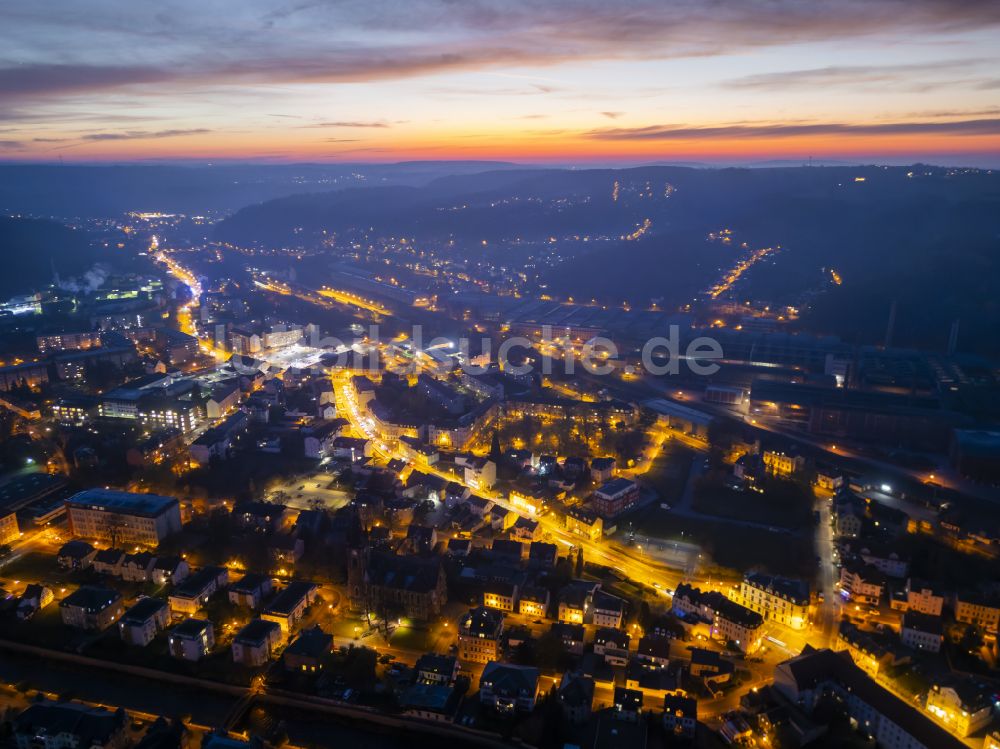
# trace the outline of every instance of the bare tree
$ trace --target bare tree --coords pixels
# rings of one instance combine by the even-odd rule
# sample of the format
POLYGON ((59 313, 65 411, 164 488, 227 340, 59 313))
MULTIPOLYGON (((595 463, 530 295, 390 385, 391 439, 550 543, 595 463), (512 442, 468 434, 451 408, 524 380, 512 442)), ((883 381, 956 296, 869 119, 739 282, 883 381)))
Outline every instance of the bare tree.
POLYGON ((126 517, 115 513, 111 513, 106 515, 103 522, 103 532, 108 537, 111 548, 117 548, 118 544, 122 541, 128 526, 128 521, 126 517))

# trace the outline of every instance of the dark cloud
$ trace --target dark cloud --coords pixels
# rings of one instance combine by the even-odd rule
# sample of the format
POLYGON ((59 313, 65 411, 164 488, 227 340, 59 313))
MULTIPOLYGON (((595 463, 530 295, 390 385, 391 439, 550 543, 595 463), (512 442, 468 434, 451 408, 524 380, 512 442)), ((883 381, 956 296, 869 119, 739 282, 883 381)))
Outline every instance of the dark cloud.
POLYGON ((782 91, 802 88, 813 89, 835 85, 857 85, 882 84, 901 81, 911 83, 919 76, 940 76, 957 70, 962 71, 973 69, 981 65, 996 62, 977 58, 969 59, 943 60, 916 64, 884 65, 853 65, 782 71, 744 76, 723 82, 723 87, 735 89, 776 90, 782 91))
POLYGON ((0 93, 13 96, 28 94, 62 94, 119 87, 123 85, 167 81, 175 76, 170 71, 153 67, 43 64, 0 66, 0 93))
POLYGON ((133 131, 112 133, 106 132, 86 134, 81 137, 82 140, 91 141, 110 141, 133 140, 165 138, 211 133, 211 129, 201 128, 194 129, 172 129, 157 131, 133 131))
MULTIPOLYGON (((0 94, 24 98, 113 89, 134 84, 160 85, 255 84, 302 82, 358 82, 403 78, 434 73, 605 59, 664 59, 723 54, 796 43, 851 39, 890 32, 899 36, 987 29, 1000 25, 1000 3, 971 0, 839 0, 836 4, 805 0, 632 0, 623 3, 604 0, 509 0, 502 4, 485 0, 370 0, 366 2, 325 2, 302 0, 277 7, 263 0, 252 0, 220 10, 208 2, 184 12, 122 1, 84 6, 69 0, 53 0, 44 4, 22 4, 5 11, 5 30, 0 30, 0 46, 29 51, 24 60, 61 59, 61 63, 0 64, 0 94), (147 64, 117 65, 106 60, 140 58, 147 64)), ((799 78, 744 80, 742 86, 810 85, 799 70, 799 78)), ((825 73, 842 79, 865 71, 842 69, 825 73)), ((536 92, 553 93, 553 86, 535 85, 536 92)))
POLYGON ((602 111, 600 114, 607 118, 612 119, 617 119, 625 114, 624 112, 616 111, 602 111))
POLYGON ((947 118, 951 119, 968 118, 976 118, 1000 115, 1000 107, 988 107, 983 109, 971 110, 936 110, 916 112, 909 115, 915 119, 934 118, 947 118))
POLYGON ((1000 135, 1000 119, 974 119, 949 122, 899 122, 864 124, 826 123, 796 124, 764 124, 754 125, 738 124, 708 127, 688 127, 673 125, 649 126, 634 128, 610 128, 590 131, 584 134, 591 139, 619 141, 636 140, 658 141, 797 137, 803 136, 940 134, 957 135, 1000 135))
POLYGON ((378 128, 376 129, 388 128, 392 125, 388 123, 379 121, 334 121, 330 122, 321 122, 299 126, 305 128, 378 128))
POLYGON ((0 149, 9 150, 19 150, 24 148, 23 142, 15 140, 0 140, 0 149))

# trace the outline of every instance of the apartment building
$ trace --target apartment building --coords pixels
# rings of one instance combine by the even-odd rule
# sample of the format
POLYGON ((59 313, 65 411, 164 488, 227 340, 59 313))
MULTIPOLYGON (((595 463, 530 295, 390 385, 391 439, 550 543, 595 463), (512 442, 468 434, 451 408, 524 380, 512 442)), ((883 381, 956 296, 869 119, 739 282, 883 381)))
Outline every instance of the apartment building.
POLYGON ((144 494, 102 489, 90 489, 76 494, 66 501, 69 530, 74 536, 99 539, 112 545, 131 544, 155 547, 166 537, 181 530, 180 504, 176 498, 149 494, 144 494))
POLYGON ((504 622, 502 613, 480 606, 469 611, 458 621, 458 655, 460 660, 482 663, 498 660, 501 653, 504 622))
POLYGON ((974 625, 989 633, 996 634, 1000 623, 1000 599, 992 598, 976 593, 956 593, 954 609, 956 621, 963 623, 974 625))
POLYGON ((789 579, 757 573, 744 576, 736 600, 743 606, 761 615, 764 619, 774 621, 796 630, 804 630, 807 624, 810 600, 809 585, 803 581, 789 579))
POLYGON ((817 650, 807 645, 801 654, 781 663, 775 668, 774 685, 779 693, 810 714, 824 695, 835 695, 842 700, 851 718, 861 725, 879 746, 894 749, 967 749, 966 744, 918 709, 897 697, 879 685, 854 664, 846 652, 837 653, 831 650, 817 650))

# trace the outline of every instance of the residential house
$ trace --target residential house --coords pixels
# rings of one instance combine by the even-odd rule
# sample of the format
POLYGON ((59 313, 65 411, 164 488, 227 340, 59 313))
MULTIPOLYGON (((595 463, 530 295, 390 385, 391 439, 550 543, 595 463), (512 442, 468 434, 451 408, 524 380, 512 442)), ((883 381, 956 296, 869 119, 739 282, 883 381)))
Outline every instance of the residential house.
POLYGON ((206 415, 208 419, 214 420, 222 418, 233 411, 238 405, 242 392, 238 378, 232 378, 219 383, 214 387, 205 403, 206 415))
POLYGON ((691 676, 711 681, 717 684, 728 682, 736 671, 733 661, 722 657, 720 653, 702 648, 690 648, 690 659, 689 672, 691 676))
POLYGON ((944 602, 948 596, 944 591, 923 580, 911 577, 907 579, 906 590, 906 610, 934 616, 941 616, 944 602))
POLYGON ((496 472, 497 467, 495 463, 488 458, 480 457, 474 457, 466 462, 464 469, 464 482, 474 490, 490 489, 495 485, 497 477, 496 472))
POLYGON ((124 562, 126 555, 124 551, 117 549, 110 548, 98 551, 93 560, 92 566, 95 572, 99 574, 115 577, 121 577, 121 567, 124 562))
POLYGON ((658 666, 664 667, 668 665, 670 660, 671 642, 670 638, 646 635, 639 639, 636 655, 636 660, 658 666))
POLYGON ((512 665, 491 660, 484 669, 479 682, 479 698, 482 705, 503 714, 524 713, 534 710, 539 691, 540 675, 539 669, 533 667, 512 665))
POLYGON ((228 600, 235 605, 243 606, 255 611, 260 609, 265 598, 272 592, 273 584, 271 576, 254 573, 247 573, 239 580, 231 585, 228 590, 228 600))
POLYGON ((829 650, 817 650, 807 645, 801 654, 779 664, 775 668, 774 685, 779 694, 810 715, 821 700, 828 695, 836 696, 845 707, 849 716, 880 746, 896 749, 965 749, 966 744, 918 709, 880 686, 852 662, 848 653, 829 650))
POLYGON ((558 606, 558 621, 578 624, 583 623, 590 609, 594 593, 598 589, 598 584, 592 584, 581 581, 573 581, 560 591, 558 606))
POLYGON ((824 491, 831 492, 837 492, 844 486, 844 477, 839 471, 827 466, 821 466, 816 468, 816 476, 815 483, 818 488, 824 491))
POLYGON ((859 543, 858 555, 865 563, 873 566, 888 577, 902 579, 907 577, 909 566, 908 560, 895 549, 893 544, 883 544, 866 541, 859 543))
POLYGON ((214 646, 215 642, 214 631, 212 623, 206 620, 190 618, 179 624, 170 631, 168 637, 168 650, 171 656, 178 659, 192 661, 197 661, 209 653, 214 646))
POLYGON ((764 450, 762 457, 765 467, 772 473, 779 476, 792 476, 803 468, 805 461, 803 456, 796 454, 788 454, 782 451, 770 450, 764 450))
POLYGON ((66 570, 82 570, 90 567, 98 552, 93 546, 83 540, 71 540, 62 546, 57 555, 57 561, 60 567, 66 570))
POLYGON ((405 689, 398 699, 403 716, 438 722, 449 723, 454 721, 462 695, 460 691, 453 686, 441 684, 436 684, 418 681, 405 689))
POLYGON ((603 591, 597 590, 592 597, 592 620, 595 625, 602 627, 620 628, 624 624, 626 601, 603 591))
POLYGON ((874 567, 859 560, 849 560, 841 567, 840 585, 842 593, 846 595, 849 600, 859 603, 878 605, 884 592, 886 583, 884 574, 874 567))
POLYGON ((316 598, 318 589, 314 583, 306 581, 292 581, 264 608, 261 618, 279 624, 283 636, 287 637, 304 615, 307 608, 316 598))
POLYGON ((191 616, 197 613, 220 588, 228 583, 228 572, 224 567, 207 566, 190 575, 173 589, 168 598, 172 616, 191 616))
POLYGON ((333 440, 332 447, 332 457, 339 459, 344 459, 348 460, 352 463, 360 462, 372 456, 373 452, 373 445, 372 441, 364 438, 355 438, 342 436, 338 436, 333 440))
POLYGON ((231 513, 239 528, 269 533, 280 531, 291 519, 289 509, 284 505, 261 501, 246 501, 235 504, 231 513))
POLYGON ((167 556, 165 557, 157 557, 153 566, 152 573, 152 581, 158 585, 162 586, 167 585, 176 585, 185 580, 190 572, 190 568, 187 562, 183 558, 175 556, 167 556))
POLYGON ((1000 623, 1000 598, 990 597, 973 592, 956 593, 954 607, 955 619, 959 622, 974 625, 987 633, 996 634, 1000 623))
POLYGON ((741 585, 737 602, 768 620, 775 621, 796 630, 805 629, 808 621, 808 612, 810 601, 809 585, 803 581, 756 573, 745 575, 741 585))
POLYGON ((539 522, 526 517, 519 517, 510 529, 510 534, 511 538, 522 542, 529 543, 537 541, 541 538, 542 533, 542 529, 539 522))
POLYGON ((525 586, 520 595, 518 610, 520 614, 531 617, 542 618, 546 617, 549 605, 550 597, 549 589, 539 586, 525 586))
POLYGON ((866 517, 866 508, 864 500, 848 489, 843 489, 834 496, 832 503, 833 514, 837 536, 841 537, 856 538, 860 536, 866 517))
POLYGON ((595 689, 595 683, 593 679, 577 671, 565 671, 562 676, 558 692, 558 698, 560 706, 569 723, 576 725, 582 725, 590 718, 595 689))
POLYGON ((128 746, 128 716, 125 710, 120 708, 113 712, 100 708, 73 702, 60 702, 40 701, 30 705, 12 721, 13 742, 17 749, 119 749, 128 746))
POLYGON ((415 664, 414 669, 417 681, 422 683, 443 685, 450 686, 454 684, 459 674, 460 666, 458 659, 452 656, 429 653, 420 657, 415 664))
POLYGON ((221 460, 227 459, 234 444, 248 428, 250 419, 247 413, 240 411, 230 415, 221 423, 208 429, 191 444, 189 449, 192 460, 202 466, 207 465, 214 459, 221 460))
POLYGON ((519 565, 524 557, 525 549, 525 545, 522 541, 509 539, 496 539, 492 542, 491 549, 491 555, 494 559, 515 565, 519 565))
POLYGON ((613 699, 615 713, 618 720, 631 723, 638 723, 642 713, 644 697, 643 692, 637 689, 631 689, 620 687, 615 687, 613 699))
POLYGON ((121 595, 117 591, 103 587, 84 585, 60 601, 60 609, 62 620, 67 626, 90 631, 104 631, 117 621, 124 612, 121 595))
POLYGON ((341 437, 348 422, 343 419, 331 419, 309 430, 304 436, 304 453, 306 458, 320 459, 328 457, 333 457, 336 450, 336 440, 341 437))
POLYGON ((234 662, 250 667, 258 667, 266 664, 274 651, 282 642, 284 638, 279 624, 275 622, 261 619, 254 619, 242 627, 233 640, 231 649, 234 662))
POLYGON ((411 523, 408 527, 406 537, 404 542, 404 546, 409 553, 420 554, 426 554, 433 551, 437 543, 437 530, 432 526, 428 526, 415 523, 411 523))
POLYGON ((37 612, 49 605, 54 599, 54 593, 49 587, 39 584, 28 584, 19 599, 16 610, 16 615, 19 620, 27 620, 34 616, 37 612))
POLYGON ((157 558, 152 554, 148 552, 140 552, 125 555, 120 568, 120 576, 122 580, 130 582, 138 582, 142 583, 151 581, 153 576, 153 569, 157 558))
POLYGON ((663 708, 663 726, 667 735, 686 740, 694 740, 697 724, 697 703, 695 699, 677 694, 669 694, 664 697, 663 708))
POLYGON ((627 665, 630 640, 630 636, 623 630, 605 627, 601 627, 595 631, 593 650, 595 654, 602 657, 606 663, 617 666, 627 665))
POLYGON ((583 653, 584 646, 585 630, 583 624, 573 624, 562 622, 556 622, 551 625, 550 630, 560 643, 565 651, 575 655, 579 655, 583 653))
POLYGON ((150 643, 158 633, 166 628, 170 619, 170 610, 166 602, 157 598, 147 597, 141 599, 134 605, 126 610, 119 622, 119 633, 122 641, 128 644, 144 647, 150 643))
POLYGON ((933 684, 927 694, 926 703, 926 710, 955 735, 966 738, 978 732, 992 721, 993 703, 992 695, 995 690, 986 685, 967 678, 949 676, 933 684))
POLYGON ((614 476, 616 468, 616 459, 612 457, 600 457, 592 460, 590 467, 591 478, 594 483, 603 484, 611 480, 614 476))
POLYGON ((506 612, 513 612, 515 609, 515 604, 517 599, 518 587, 515 583, 503 581, 491 581, 486 584, 483 591, 483 604, 491 609, 495 609, 506 612))
POLYGON ((448 540, 447 549, 447 554, 450 556, 463 559, 468 557, 471 551, 472 547, 471 539, 452 538, 448 540))
POLYGON ((935 653, 939 652, 943 643, 943 627, 940 617, 922 614, 915 610, 910 610, 903 614, 900 633, 900 640, 902 644, 912 649, 935 653))
POLYGON ((894 664, 895 658, 888 648, 879 643, 873 634, 860 629, 855 625, 845 620, 840 623, 834 649, 838 651, 845 650, 849 653, 854 663, 870 676, 874 678, 887 667, 894 664))
POLYGON ((325 658, 331 653, 333 645, 333 636, 325 632, 317 625, 311 628, 303 630, 298 636, 285 650, 283 654, 283 661, 286 669, 290 671, 315 672, 319 670, 325 658))
POLYGON ((530 542, 528 554, 528 564, 531 569, 536 570, 545 570, 552 569, 556 564, 558 560, 558 548, 555 544, 538 541, 530 542))
POLYGON ((458 620, 458 656, 461 660, 480 663, 489 663, 500 658, 504 628, 503 613, 481 606, 470 610, 458 620))
POLYGON ((565 527, 568 532, 585 537, 592 541, 599 541, 603 535, 603 519, 595 513, 579 507, 571 507, 565 513, 565 527))

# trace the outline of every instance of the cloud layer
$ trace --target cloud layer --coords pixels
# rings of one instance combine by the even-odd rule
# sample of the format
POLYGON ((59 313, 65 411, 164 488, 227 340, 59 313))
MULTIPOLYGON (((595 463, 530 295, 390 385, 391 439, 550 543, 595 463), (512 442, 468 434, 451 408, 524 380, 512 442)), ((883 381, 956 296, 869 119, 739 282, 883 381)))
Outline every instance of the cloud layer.
MULTIPOLYGON (((1000 106, 1000 3, 975 0, 552 0, 244 0, 238 4, 169 0, 141 4, 132 0, 47 0, 43 3, 7 3, 0 24, 0 121, 6 128, 0 147, 12 159, 68 149, 65 157, 138 158, 147 153, 208 156, 283 152, 305 158, 331 158, 357 150, 416 157, 421 154, 466 156, 493 143, 517 143, 521 153, 543 153, 543 149, 609 154, 662 146, 657 155, 670 156, 670 144, 740 140, 766 150, 762 144, 793 139, 856 139, 924 138, 942 152, 962 141, 979 143, 999 135, 993 115, 1000 106)), ((517 158, 513 147, 474 155, 517 158)))
POLYGON ((873 123, 865 124, 832 123, 764 124, 735 124, 710 127, 690 127, 671 125, 659 125, 630 128, 610 128, 593 130, 587 133, 587 137, 599 140, 638 140, 659 141, 682 140, 782 138, 809 136, 877 136, 943 134, 954 135, 1000 135, 1000 119, 974 119, 972 120, 873 123))
MULTIPOLYGON (((566 0, 489 2, 485 0, 388 0, 288 3, 275 9, 272 2, 253 0, 224 6, 200 2, 134 3, 127 0, 51 0, 45 3, 7 6, 0 41, 0 95, 24 97, 114 89, 133 85, 222 83, 357 82, 514 65, 544 65, 598 59, 653 59, 695 57, 775 45, 833 40, 878 34, 989 28, 1000 25, 1000 4, 973 0, 840 0, 836 3, 818 3, 807 0, 630 0, 626 1, 566 0)), ((800 85, 811 76, 800 73, 743 80, 742 86, 800 85)), ((812 71, 811 81, 861 71, 812 71)))

